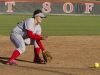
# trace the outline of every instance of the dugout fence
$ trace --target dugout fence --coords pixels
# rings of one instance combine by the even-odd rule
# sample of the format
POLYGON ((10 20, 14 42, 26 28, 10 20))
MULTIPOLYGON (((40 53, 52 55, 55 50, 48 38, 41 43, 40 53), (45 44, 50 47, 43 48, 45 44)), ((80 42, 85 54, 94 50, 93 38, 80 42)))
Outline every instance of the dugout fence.
POLYGON ((48 14, 60 14, 58 15, 62 14, 67 15, 74 14, 78 14, 93 15, 100 15, 100 2, 0 2, 0 14, 31 14, 35 11, 33 10, 40 9, 45 13, 48 14))

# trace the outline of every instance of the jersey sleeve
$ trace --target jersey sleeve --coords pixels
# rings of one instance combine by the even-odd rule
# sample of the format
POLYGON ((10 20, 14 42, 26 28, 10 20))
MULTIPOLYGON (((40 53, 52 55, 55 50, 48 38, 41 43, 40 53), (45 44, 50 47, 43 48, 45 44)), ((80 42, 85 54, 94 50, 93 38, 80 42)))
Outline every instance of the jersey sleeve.
POLYGON ((42 40, 44 38, 42 36, 38 35, 35 34, 35 36, 32 31, 27 30, 28 37, 32 39, 38 40, 42 40))
POLYGON ((33 21, 31 20, 27 20, 25 23, 25 29, 28 30, 33 31, 34 27, 33 29, 33 21))

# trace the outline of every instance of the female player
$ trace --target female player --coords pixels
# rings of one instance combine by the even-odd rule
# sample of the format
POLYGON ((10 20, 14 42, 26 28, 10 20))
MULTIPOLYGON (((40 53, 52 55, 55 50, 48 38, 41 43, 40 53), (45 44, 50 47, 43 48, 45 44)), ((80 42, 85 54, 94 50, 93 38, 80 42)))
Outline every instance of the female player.
POLYGON ((9 60, 8 59, 7 64, 12 65, 16 65, 17 63, 16 64, 15 59, 25 51, 26 47, 26 46, 25 42, 29 44, 34 44, 34 55, 35 53, 34 60, 32 60, 36 63, 43 63, 44 61, 40 59, 39 55, 40 51, 41 48, 42 51, 46 51, 45 50, 42 44, 41 40, 45 40, 48 36, 41 36, 41 28, 40 24, 42 21, 42 19, 46 17, 42 11, 38 9, 35 11, 34 10, 33 17, 31 18, 29 18, 25 20, 20 23, 18 23, 18 24, 12 31, 10 35, 10 39, 15 46, 16 48, 9 60), (31 39, 27 41, 27 40, 24 39, 28 39, 26 38, 31 39))

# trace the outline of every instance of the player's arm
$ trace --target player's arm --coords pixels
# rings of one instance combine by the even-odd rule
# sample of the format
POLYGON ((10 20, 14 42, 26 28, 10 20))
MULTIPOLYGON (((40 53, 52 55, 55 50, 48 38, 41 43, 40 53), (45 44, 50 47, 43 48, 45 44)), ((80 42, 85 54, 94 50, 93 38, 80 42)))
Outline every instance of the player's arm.
POLYGON ((47 38, 45 36, 41 36, 36 34, 32 31, 33 29, 33 21, 31 20, 27 20, 25 23, 25 29, 27 30, 27 34, 29 38, 37 40, 45 40, 47 38))
POLYGON ((28 30, 27 29, 27 34, 29 38, 37 40, 42 40, 44 38, 42 36, 34 34, 32 31, 28 30))
POLYGON ((48 37, 46 36, 42 36, 35 34, 31 31, 29 30, 27 30, 27 34, 29 38, 37 40, 44 40, 48 37))
POLYGON ((37 43, 41 50, 44 51, 45 50, 44 46, 43 46, 41 41, 40 40, 36 40, 37 43))

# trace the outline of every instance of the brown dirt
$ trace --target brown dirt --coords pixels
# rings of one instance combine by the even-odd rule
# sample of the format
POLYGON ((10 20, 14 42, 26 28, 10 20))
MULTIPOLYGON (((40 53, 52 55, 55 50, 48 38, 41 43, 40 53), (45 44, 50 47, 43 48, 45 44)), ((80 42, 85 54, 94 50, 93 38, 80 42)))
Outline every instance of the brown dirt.
MULTIPOLYGON (((38 64, 32 63, 34 55, 33 50, 33 46, 27 46, 27 48, 25 52, 21 55, 19 56, 17 60, 18 66, 5 65, 5 63, 11 55, 15 48, 13 44, 10 42, 9 37, 10 36, 0 36, 0 75, 99 75, 100 73, 100 68, 93 68, 94 62, 96 62, 100 63, 100 36, 49 36, 49 38, 47 40, 43 41, 44 47, 50 52, 53 57, 53 60, 50 62, 46 64, 38 64)), ((42 58, 42 55, 39 56, 42 58)))

